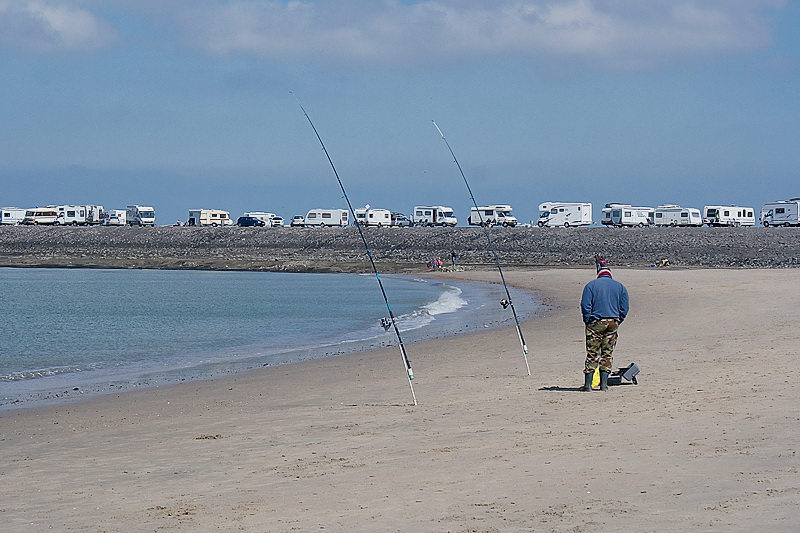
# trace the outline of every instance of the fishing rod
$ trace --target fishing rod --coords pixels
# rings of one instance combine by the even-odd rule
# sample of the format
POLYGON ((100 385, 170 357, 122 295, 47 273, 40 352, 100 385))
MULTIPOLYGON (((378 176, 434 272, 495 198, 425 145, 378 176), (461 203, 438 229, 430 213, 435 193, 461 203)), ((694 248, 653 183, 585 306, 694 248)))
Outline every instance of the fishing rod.
POLYGON ((330 155, 320 135, 310 117, 300 102, 294 94, 290 92, 295 99, 312 128, 324 152, 336 178, 348 206, 352 219, 355 223, 379 286, 389 314, 389 320, 390 324, 388 324, 385 318, 381 320, 381 325, 387 330, 391 326, 394 330, 405 367, 409 386, 411 391, 413 403, 416 407, 417 403, 412 381, 414 377, 410 361, 407 355, 396 320, 387 296, 377 267, 363 231, 361 224, 359 224, 352 205, 330 155))
POLYGON ((498 255, 491 237, 488 224, 484 222, 483 216, 479 208, 464 172, 445 136, 435 121, 432 121, 451 154, 463 179, 470 196, 473 204, 479 216, 480 224, 483 228, 488 243, 488 247, 493 257, 506 293, 506 299, 500 302, 504 309, 510 306, 516 326, 518 336, 522 349, 528 375, 531 375, 530 367, 528 361, 528 349, 522 332, 517 314, 505 279, 498 255))

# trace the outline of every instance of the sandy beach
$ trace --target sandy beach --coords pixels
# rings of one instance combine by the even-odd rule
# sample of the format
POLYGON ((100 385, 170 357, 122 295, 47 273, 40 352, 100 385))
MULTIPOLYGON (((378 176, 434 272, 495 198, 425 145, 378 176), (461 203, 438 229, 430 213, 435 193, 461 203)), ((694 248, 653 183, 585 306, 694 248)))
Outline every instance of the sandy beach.
MULTIPOLYGON (((3 532, 73 531, 104 532, 198 531, 413 531, 417 532, 584 531, 800 531, 799 429, 800 386, 796 383, 800 333, 796 323, 800 270, 613 269, 615 277, 630 289, 632 311, 620 330, 615 366, 636 362, 640 366, 639 384, 612 387, 608 392, 579 393, 583 360, 583 330, 578 307, 582 285, 593 277, 593 268, 508 270, 508 282, 537 292, 550 308, 542 317, 523 324, 533 376, 528 376, 514 330, 494 330, 410 345, 418 406, 413 406, 399 351, 393 348, 260 370, 225 378, 93 398, 89 401, 0 413, 3 460, 0 470, 0 517, 3 532)), ((496 270, 439 274, 496 282, 496 270)))

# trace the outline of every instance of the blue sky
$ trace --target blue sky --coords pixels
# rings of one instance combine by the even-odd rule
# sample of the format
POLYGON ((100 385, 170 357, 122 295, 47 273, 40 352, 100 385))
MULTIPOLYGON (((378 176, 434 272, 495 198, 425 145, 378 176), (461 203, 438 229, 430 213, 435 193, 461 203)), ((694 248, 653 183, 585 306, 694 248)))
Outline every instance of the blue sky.
POLYGON ((367 204, 408 213, 415 204, 450 204, 465 223, 471 202, 458 170, 431 121, 435 119, 458 157, 479 203, 511 203, 521 221, 533 220, 542 201, 590 201, 598 221, 601 204, 612 201, 653 206, 669 202, 694 207, 712 204, 760 205, 767 201, 800 196, 800 104, 800 5, 782 0, 330 0, 308 1, 205 0, 0 0, 0 204, 11 207, 90 202, 114 209, 133 203, 155 205, 160 225, 186 218, 189 208, 224 208, 236 216, 247 210, 273 211, 287 218, 315 207, 347 207, 326 158, 290 91, 300 100, 320 132, 355 207, 367 204))

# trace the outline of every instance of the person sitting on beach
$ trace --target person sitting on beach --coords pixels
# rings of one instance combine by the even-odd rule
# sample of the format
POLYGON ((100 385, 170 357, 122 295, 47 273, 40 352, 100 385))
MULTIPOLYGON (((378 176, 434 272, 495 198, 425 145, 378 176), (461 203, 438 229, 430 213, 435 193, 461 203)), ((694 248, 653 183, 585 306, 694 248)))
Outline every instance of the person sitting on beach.
POLYGON ((597 277, 584 286, 581 302, 581 310, 585 326, 586 354, 584 369, 585 382, 581 390, 587 392, 592 391, 592 382, 595 372, 599 367, 600 379, 600 390, 604 391, 608 390, 608 377, 612 370, 612 354, 618 338, 618 328, 627 316, 629 309, 629 298, 627 290, 622 284, 612 278, 611 272, 603 258, 596 255, 597 277))

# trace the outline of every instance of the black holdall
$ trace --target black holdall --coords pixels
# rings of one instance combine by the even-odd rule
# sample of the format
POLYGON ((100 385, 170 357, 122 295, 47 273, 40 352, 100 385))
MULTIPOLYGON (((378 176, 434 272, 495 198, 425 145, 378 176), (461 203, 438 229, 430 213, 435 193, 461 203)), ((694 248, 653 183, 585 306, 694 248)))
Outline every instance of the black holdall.
POLYGON ((631 363, 628 367, 620 368, 615 372, 611 373, 608 378, 608 385, 623 385, 623 379, 635 385, 638 384, 636 376, 639 374, 640 370, 636 363, 631 363))

